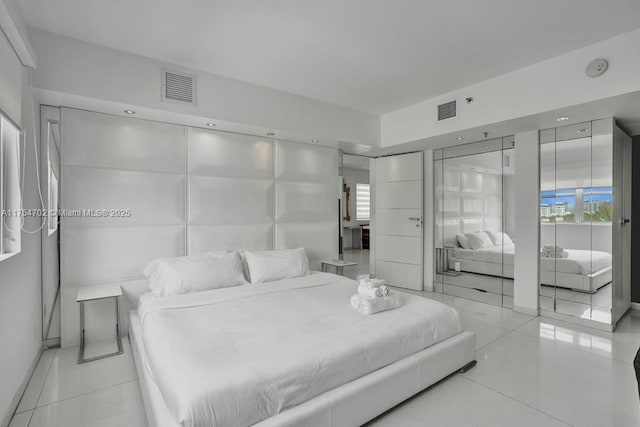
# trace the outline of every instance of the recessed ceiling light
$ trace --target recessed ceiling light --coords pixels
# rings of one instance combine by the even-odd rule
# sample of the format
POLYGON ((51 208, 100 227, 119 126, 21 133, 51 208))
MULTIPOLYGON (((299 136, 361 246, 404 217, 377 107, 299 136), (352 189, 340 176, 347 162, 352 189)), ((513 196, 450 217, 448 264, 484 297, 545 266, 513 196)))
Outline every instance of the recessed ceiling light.
POLYGON ((457 137, 457 140, 462 140, 465 138, 461 137, 457 137))
POLYGON ((589 131, 589 129, 585 128, 580 128, 582 129, 578 129, 577 132, 580 133, 585 133, 589 131))
POLYGON ((569 120, 571 118, 567 116, 563 116, 561 117, 556 118, 556 121, 560 122, 569 120))
POLYGON ((269 136, 273 136, 276 134, 274 133, 270 132, 265 135, 269 136))
POLYGON ((124 113, 132 115, 136 113, 135 111, 128 109, 123 111, 125 112, 124 113))
POLYGON ((214 127, 217 125, 213 123, 206 123, 206 126, 210 127, 214 127))
POLYGON ((320 141, 316 139, 313 139, 312 141, 313 143, 317 143, 320 141))

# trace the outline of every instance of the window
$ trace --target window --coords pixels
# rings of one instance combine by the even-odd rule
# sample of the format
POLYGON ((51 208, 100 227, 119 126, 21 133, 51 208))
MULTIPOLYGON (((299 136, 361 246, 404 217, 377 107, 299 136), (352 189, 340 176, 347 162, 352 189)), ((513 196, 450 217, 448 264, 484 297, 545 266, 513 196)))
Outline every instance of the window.
POLYGON ((583 189, 584 194, 583 199, 582 222, 611 222, 613 215, 613 194, 612 187, 595 187, 593 188, 587 188, 583 189))
POLYGON ((578 188, 560 189, 541 192, 540 213, 541 222, 573 223, 594 222, 611 222, 612 214, 612 187, 595 187, 593 188, 578 188))
POLYGON ((22 226, 20 184, 19 180, 20 172, 20 130, 5 118, 0 115, 0 209, 2 226, 0 228, 0 260, 20 252, 21 246, 21 230, 22 226))
POLYGON ((370 185, 357 183, 356 186, 356 220, 361 221, 366 221, 370 220, 370 185))
POLYGON ((576 202, 576 189, 560 189, 552 191, 543 191, 541 194, 540 216, 542 222, 575 222, 576 202))

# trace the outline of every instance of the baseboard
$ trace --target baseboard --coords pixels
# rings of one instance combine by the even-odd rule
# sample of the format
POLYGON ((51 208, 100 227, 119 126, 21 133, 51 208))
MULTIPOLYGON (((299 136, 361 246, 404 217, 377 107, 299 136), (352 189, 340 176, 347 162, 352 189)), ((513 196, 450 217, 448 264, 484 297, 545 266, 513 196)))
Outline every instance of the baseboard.
POLYGON ((514 305, 512 310, 515 312, 523 313, 524 314, 537 317, 539 314, 539 310, 537 309, 533 309, 514 305))
POLYGON ((43 341, 43 349, 57 348, 61 347, 61 339, 62 338, 58 337, 57 338, 53 338, 47 339, 43 341))
POLYGON ((43 353, 43 349, 40 348, 29 370, 27 375, 23 381, 21 385, 15 394, 13 400, 10 405, 7 412, 4 417, 0 423, 0 427, 8 427, 9 424, 18 407, 23 395, 24 394, 34 372, 37 365, 38 364, 43 353))
POLYGON ((634 310, 640 311, 640 303, 636 302, 631 302, 631 309, 634 310))

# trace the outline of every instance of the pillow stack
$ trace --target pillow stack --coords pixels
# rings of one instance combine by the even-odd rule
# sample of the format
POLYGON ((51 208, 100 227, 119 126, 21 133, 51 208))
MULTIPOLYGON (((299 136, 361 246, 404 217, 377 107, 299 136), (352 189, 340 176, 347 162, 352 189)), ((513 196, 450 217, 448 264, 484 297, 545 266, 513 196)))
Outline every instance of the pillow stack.
POLYGON ((242 261, 239 252, 235 251, 210 253, 199 256, 188 256, 169 258, 159 258, 149 263, 142 273, 149 279, 149 286, 152 293, 158 297, 162 297, 206 290, 243 285, 247 283, 243 274, 242 261))
POLYGON ((490 248, 496 246, 513 246, 514 244, 510 237, 506 233, 500 232, 483 231, 473 232, 474 233, 457 234, 456 239, 459 245, 464 249, 470 249, 474 250, 486 248, 490 248))
POLYGON ((156 297, 163 297, 207 290, 251 284, 257 284, 310 275, 309 261, 306 252, 302 247, 298 249, 256 252, 244 251, 228 251, 208 253, 198 256, 190 256, 161 258, 151 261, 142 272, 149 280, 149 287, 152 294, 156 297))

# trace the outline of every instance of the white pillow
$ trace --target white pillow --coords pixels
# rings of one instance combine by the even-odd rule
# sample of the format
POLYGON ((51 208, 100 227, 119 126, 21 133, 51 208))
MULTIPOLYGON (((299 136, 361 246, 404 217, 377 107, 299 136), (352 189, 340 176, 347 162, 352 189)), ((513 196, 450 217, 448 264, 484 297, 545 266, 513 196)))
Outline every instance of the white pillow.
POLYGON ((256 252, 242 251, 248 268, 251 284, 261 283, 309 275, 310 273, 308 257, 304 248, 296 248, 298 249, 266 251, 256 252))
POLYGON ((467 233, 465 235, 467 238, 472 249, 475 250, 483 248, 489 248, 495 246, 486 232, 482 231, 483 232, 467 233))
POLYGON ((463 234, 457 234, 456 237, 459 244, 463 249, 469 249, 471 248, 468 238, 463 234))
POLYGON ((509 246, 513 245, 513 242, 511 238, 506 233, 500 232, 495 232, 487 231, 486 233, 488 234, 492 241, 495 246, 509 246))
POLYGON ((236 286, 247 284, 242 269, 242 259, 237 251, 230 252, 210 253, 199 256, 189 256, 157 259, 150 262, 143 271, 144 275, 149 278, 151 292, 158 297, 236 286))

